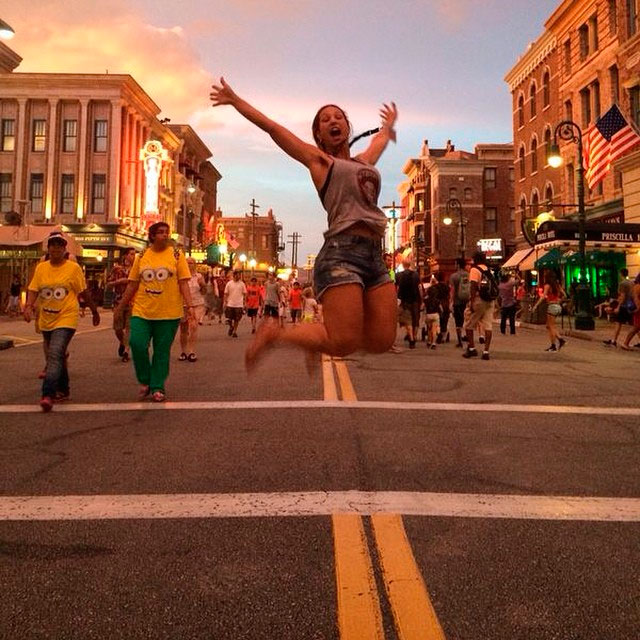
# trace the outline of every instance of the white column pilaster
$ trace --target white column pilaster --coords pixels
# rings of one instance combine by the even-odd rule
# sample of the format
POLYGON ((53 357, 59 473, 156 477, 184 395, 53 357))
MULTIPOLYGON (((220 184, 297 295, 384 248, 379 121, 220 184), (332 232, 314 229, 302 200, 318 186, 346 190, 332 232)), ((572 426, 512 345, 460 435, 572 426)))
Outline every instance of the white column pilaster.
POLYGON ((108 190, 108 207, 106 213, 106 220, 113 221, 118 221, 120 216, 119 206, 120 202, 121 151, 122 137, 122 104, 120 100, 112 100, 112 106, 110 136, 110 156, 108 190))
POLYGON ((76 180, 77 186, 76 213, 76 219, 80 221, 85 218, 87 209, 86 203, 87 199, 86 192, 90 185, 90 181, 87 169, 87 154, 89 123, 88 118, 88 110, 89 100, 85 99, 79 100, 81 108, 79 122, 79 144, 78 171, 76 180))
POLYGON ((49 114, 47 136, 46 188, 45 191, 45 206, 44 211, 46 220, 51 220, 53 215, 54 205, 54 195, 58 189, 54 189, 55 171, 56 150, 58 139, 58 126, 57 109, 59 101, 56 97, 56 99, 49 99, 49 114))
POLYGON ((29 124, 26 117, 26 112, 27 98, 18 98, 18 111, 17 134, 15 153, 14 186, 13 192, 14 202, 13 206, 15 211, 20 211, 16 204, 15 200, 24 200, 26 192, 24 185, 24 167, 26 163, 27 154, 25 140, 28 140, 29 132, 29 124))

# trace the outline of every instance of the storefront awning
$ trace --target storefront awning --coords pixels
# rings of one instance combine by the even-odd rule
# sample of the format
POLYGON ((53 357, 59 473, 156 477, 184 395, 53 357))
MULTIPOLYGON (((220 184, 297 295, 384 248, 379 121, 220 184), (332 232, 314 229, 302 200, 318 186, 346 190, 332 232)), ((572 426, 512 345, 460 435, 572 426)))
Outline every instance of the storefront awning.
MULTIPOLYGON (((640 224, 585 223, 585 247, 590 250, 613 251, 624 251, 630 249, 640 249, 640 224)), ((579 244, 579 228, 577 222, 565 220, 546 221, 540 225, 536 234, 536 248, 550 249, 554 247, 577 249, 579 244)))
POLYGON ((532 253, 533 248, 527 248, 516 251, 502 266, 502 269, 515 268, 519 266, 522 261, 532 253))
POLYGON ((25 225, 23 226, 0 226, 0 246, 6 247, 23 248, 31 247, 34 248, 42 248, 44 253, 46 250, 47 237, 54 231, 61 232, 63 236, 67 241, 67 249, 69 253, 75 256, 82 256, 82 245, 76 241, 72 235, 67 233, 62 232, 60 225, 25 225))
POLYGON ((520 263, 519 268, 520 271, 530 271, 535 269, 536 262, 541 259, 548 253, 545 249, 536 248, 531 251, 531 253, 520 263))
POLYGON ((555 266, 560 263, 563 253, 559 248, 555 247, 542 255, 536 260, 535 265, 537 269, 546 268, 550 266, 555 266))

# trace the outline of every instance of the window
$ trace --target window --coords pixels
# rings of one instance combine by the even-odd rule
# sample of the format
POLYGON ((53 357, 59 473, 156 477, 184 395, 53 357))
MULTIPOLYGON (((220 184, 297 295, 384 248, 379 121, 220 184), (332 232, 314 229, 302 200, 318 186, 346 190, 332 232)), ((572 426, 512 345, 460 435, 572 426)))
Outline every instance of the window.
POLYGON ((31 174, 29 194, 31 203, 31 212, 36 213, 43 213, 43 196, 44 174, 31 174))
POLYGON ((33 126, 32 151, 37 152, 44 152, 46 145, 46 120, 42 119, 33 119, 33 126))
POLYGON ((546 107, 550 105, 550 75, 548 71, 544 73, 543 80, 543 106, 546 107))
POLYGON ((77 120, 64 120, 63 127, 63 152, 75 152, 77 144, 77 120))
POLYGON ((465 201, 469 201, 472 200, 472 192, 471 188, 468 188, 468 187, 464 189, 464 199, 465 201))
POLYGON ((0 212, 6 212, 11 211, 12 207, 12 173, 0 173, 0 212))
POLYGON ((598 32, 597 15, 593 15, 589 20, 590 44, 590 51, 597 51, 599 46, 598 37, 598 32))
POLYGON ((572 104, 571 100, 567 100, 566 102, 565 100, 564 107, 565 119, 569 120, 573 120, 573 113, 572 104))
POLYGON ((531 167, 532 173, 538 171, 537 146, 537 138, 533 137, 531 141, 531 167))
POLYGON ((75 201, 75 176, 72 174, 63 174, 61 184, 61 213, 73 213, 75 201))
POLYGON ((1 144, 1 150, 10 152, 15 150, 15 119, 2 119, 2 129, 1 133, 2 137, 1 144))
POLYGON ((269 247, 269 241, 270 237, 269 234, 263 234, 262 237, 262 249, 268 249, 269 247))
POLYGON ((640 86, 636 85, 636 86, 631 88, 629 93, 630 95, 630 108, 631 118, 636 125, 640 127, 640 86))
POLYGON ((536 95, 537 89, 535 83, 533 83, 530 88, 530 118, 535 118, 537 110, 536 105, 536 95))
POLYGON ((518 127, 523 127, 524 125, 524 97, 521 95, 518 100, 518 127))
POLYGON ((94 152, 107 152, 107 120, 95 120, 94 125, 94 152))
POLYGON ((496 168, 484 168, 484 185, 485 189, 492 189, 496 188, 496 168))
POLYGON ((581 106, 582 116, 582 129, 586 128, 591 122, 591 111, 590 92, 589 88, 585 88, 580 91, 581 106))
POLYGON ((614 186, 615 190, 622 189, 623 185, 623 175, 621 171, 614 171, 614 186))
POLYGON ((616 0, 608 0, 608 11, 609 31, 609 35, 614 36, 617 34, 617 15, 616 0))
POLYGON ((628 38, 636 34, 637 28, 637 15, 636 0, 626 0, 627 16, 627 32, 628 38))
POLYGON ((546 127, 544 134, 544 145, 545 161, 545 165, 549 164, 548 163, 548 156, 550 152, 551 148, 551 131, 550 127, 546 127))
POLYGON ((571 74, 571 43, 569 39, 564 44, 564 68, 567 75, 571 74))
POLYGON ((498 229, 497 221, 497 208, 485 208, 485 223, 484 227, 485 234, 492 235, 497 233, 497 227, 498 229))
POLYGON ((520 179, 523 179, 525 176, 525 150, 524 146, 521 146, 519 152, 519 165, 520 179))
POLYGON ((531 205, 532 217, 537 217, 539 213, 539 196, 537 191, 535 191, 532 196, 531 205))
POLYGON ((515 171, 513 167, 509 167, 509 179, 510 185, 513 185, 515 181, 515 171))
POLYGON ((588 25, 584 24, 578 29, 580 53, 580 59, 581 61, 587 58, 589 54, 589 32, 588 25))
POLYGON ((95 214, 100 214, 105 212, 105 202, 106 180, 105 174, 93 174, 92 179, 92 201, 91 212, 95 214))
POLYGON ((457 188, 455 187, 450 187, 449 190, 449 198, 457 198, 457 188))
POLYGON ((546 189, 545 190, 545 203, 546 205, 550 205, 552 203, 553 199, 553 188, 551 185, 547 185, 546 189))
POLYGON ((597 80, 592 83, 591 89, 593 102, 593 115, 595 121, 600 118, 601 112, 600 89, 600 84, 597 80))
POLYGON ((616 65, 609 68, 610 88, 610 92, 611 100, 612 104, 619 102, 619 74, 618 69, 616 65))

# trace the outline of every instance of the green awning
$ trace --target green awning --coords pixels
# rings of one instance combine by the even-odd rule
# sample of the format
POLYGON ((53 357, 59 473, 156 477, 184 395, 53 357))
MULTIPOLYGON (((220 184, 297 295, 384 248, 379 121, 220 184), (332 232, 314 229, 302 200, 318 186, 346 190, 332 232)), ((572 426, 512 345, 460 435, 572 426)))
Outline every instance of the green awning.
POLYGON ((561 250, 557 248, 553 248, 546 253, 539 259, 535 263, 537 269, 558 266, 563 255, 561 250))

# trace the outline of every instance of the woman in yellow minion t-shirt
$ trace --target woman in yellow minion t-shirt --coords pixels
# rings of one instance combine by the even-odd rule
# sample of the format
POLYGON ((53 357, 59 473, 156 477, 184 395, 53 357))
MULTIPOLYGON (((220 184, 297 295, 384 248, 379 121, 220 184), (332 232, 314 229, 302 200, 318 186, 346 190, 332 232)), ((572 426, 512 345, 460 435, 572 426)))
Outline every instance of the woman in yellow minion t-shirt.
POLYGON ((193 321, 193 310, 188 284, 191 275, 183 253, 175 250, 169 241, 169 225, 162 221, 149 226, 150 246, 141 256, 137 256, 128 277, 129 283, 115 312, 116 317, 121 314, 133 298, 133 306, 130 327, 130 347, 137 379, 142 384, 138 398, 142 399, 151 393, 153 401, 162 402, 166 397, 164 385, 169 372, 170 350, 185 306, 188 311, 189 321, 193 321), (153 343, 153 357, 149 359, 149 344, 153 343))
POLYGON ((25 320, 29 323, 33 315, 36 299, 39 304, 39 313, 38 324, 46 346, 46 366, 42 389, 41 407, 45 411, 50 411, 54 401, 69 399, 69 377, 66 362, 67 347, 78 325, 79 308, 78 295, 82 293, 93 313, 93 323, 96 327, 100 321, 100 317, 88 291, 83 273, 79 265, 75 262, 65 258, 67 241, 60 232, 53 232, 48 239, 47 245, 50 259, 38 264, 28 288, 27 300, 24 311, 25 320))

